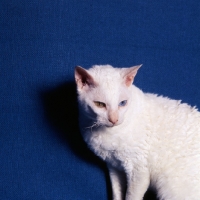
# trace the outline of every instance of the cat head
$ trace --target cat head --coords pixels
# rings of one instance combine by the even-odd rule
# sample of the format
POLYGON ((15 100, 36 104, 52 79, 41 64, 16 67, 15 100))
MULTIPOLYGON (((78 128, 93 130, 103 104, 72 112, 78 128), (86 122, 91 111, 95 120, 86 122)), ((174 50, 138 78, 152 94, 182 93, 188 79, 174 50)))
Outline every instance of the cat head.
POLYGON ((87 70, 79 66, 75 67, 75 81, 76 81, 80 107, 81 110, 91 122, 93 124, 104 126, 111 127, 118 125, 122 123, 124 119, 124 115, 128 109, 131 99, 131 86, 133 82, 138 70, 142 66, 140 65, 129 68, 114 68, 109 65, 96 65, 91 68, 87 70))

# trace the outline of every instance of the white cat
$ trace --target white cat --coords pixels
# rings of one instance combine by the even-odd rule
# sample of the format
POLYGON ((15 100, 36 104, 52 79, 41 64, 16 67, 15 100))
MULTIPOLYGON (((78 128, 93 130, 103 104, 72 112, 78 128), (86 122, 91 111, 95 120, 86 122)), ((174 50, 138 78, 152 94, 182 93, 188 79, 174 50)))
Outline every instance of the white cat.
POLYGON ((197 110, 184 103, 157 95, 145 93, 132 84, 135 76, 140 66, 128 68, 114 68, 109 65, 96 66, 86 70, 80 67, 76 67, 75 72, 75 77, 77 85, 80 116, 80 128, 84 139, 92 151, 93 151, 106 162, 109 170, 112 186, 113 194, 113 200, 142 200, 145 193, 150 184, 156 189, 160 200, 200 200, 200 114, 197 110))

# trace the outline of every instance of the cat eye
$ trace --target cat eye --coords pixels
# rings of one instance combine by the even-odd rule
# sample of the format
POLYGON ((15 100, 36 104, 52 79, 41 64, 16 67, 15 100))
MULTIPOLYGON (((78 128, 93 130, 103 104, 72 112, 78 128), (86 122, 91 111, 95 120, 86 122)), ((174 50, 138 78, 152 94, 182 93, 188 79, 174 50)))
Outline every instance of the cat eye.
POLYGON ((127 104, 127 100, 124 100, 119 103, 119 107, 122 107, 126 105, 127 104))
POLYGON ((106 104, 102 102, 96 101, 94 101, 94 103, 97 107, 101 108, 105 108, 106 106, 106 104))

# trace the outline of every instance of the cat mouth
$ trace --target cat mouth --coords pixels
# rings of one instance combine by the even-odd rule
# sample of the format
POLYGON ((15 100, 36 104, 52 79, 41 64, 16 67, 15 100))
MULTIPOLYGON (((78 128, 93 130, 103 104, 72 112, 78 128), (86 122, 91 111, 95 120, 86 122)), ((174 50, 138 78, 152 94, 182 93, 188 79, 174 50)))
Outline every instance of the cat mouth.
POLYGON ((109 128, 115 127, 121 124, 122 123, 116 123, 114 124, 111 123, 104 125, 109 128))

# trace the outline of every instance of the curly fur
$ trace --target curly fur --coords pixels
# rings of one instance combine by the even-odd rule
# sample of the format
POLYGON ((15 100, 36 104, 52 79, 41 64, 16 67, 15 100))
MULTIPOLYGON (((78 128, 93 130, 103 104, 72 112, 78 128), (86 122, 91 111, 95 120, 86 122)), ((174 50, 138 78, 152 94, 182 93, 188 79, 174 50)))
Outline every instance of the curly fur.
POLYGON ((131 84, 140 66, 129 68, 114 68, 108 64, 103 66, 94 66, 88 70, 78 67, 75 69, 75 75, 78 93, 80 116, 80 128, 84 139, 92 151, 93 151, 107 163, 111 179, 113 194, 113 200, 142 200, 145 192, 150 185, 154 187, 157 191, 159 199, 164 200, 200 200, 200 114, 197 109, 181 102, 152 94, 144 93, 135 86, 131 84), (105 102, 106 108, 98 108, 94 103, 94 101, 105 102), (109 113, 115 113, 117 119, 114 124, 109 119, 109 113), (119 103, 124 100, 127 100, 127 105, 119 108, 119 103))

